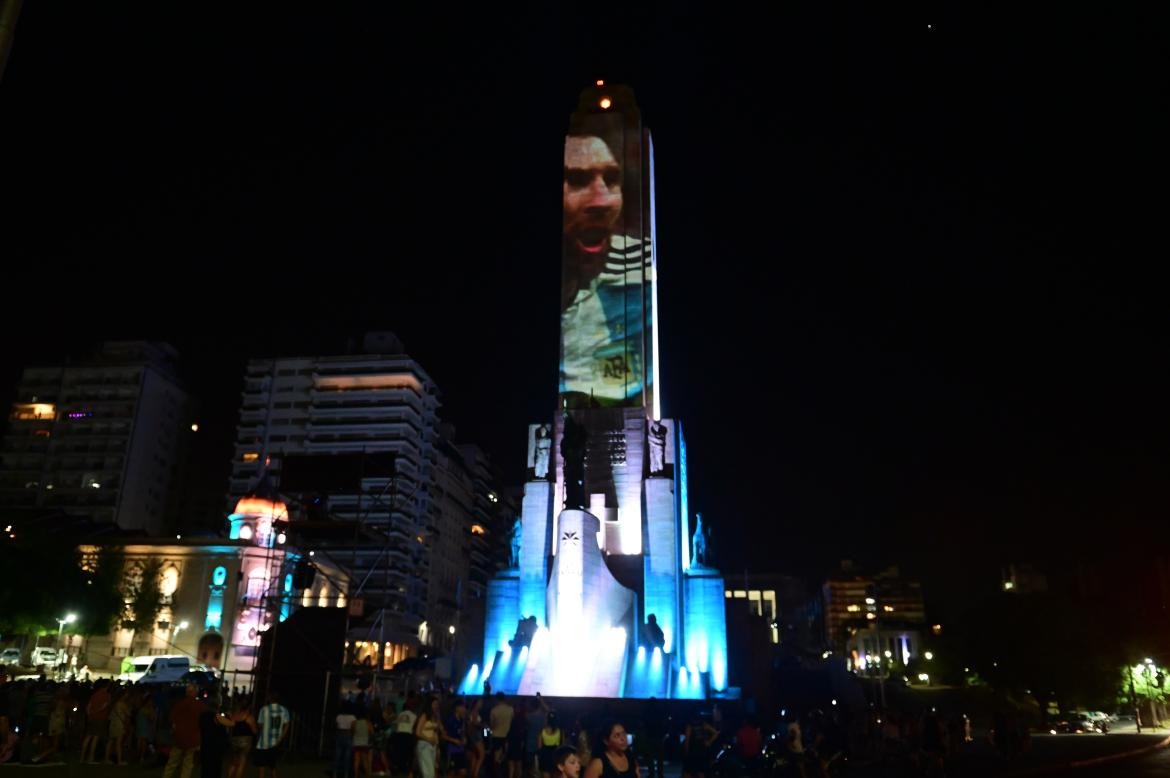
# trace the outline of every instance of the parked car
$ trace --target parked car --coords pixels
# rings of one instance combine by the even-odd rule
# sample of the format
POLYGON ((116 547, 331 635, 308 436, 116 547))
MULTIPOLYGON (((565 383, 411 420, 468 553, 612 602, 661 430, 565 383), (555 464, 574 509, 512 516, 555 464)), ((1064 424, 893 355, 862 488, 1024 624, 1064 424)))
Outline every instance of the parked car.
POLYGON ((30 657, 30 665, 34 667, 44 666, 49 667, 55 667, 60 661, 60 657, 57 649, 52 647, 42 646, 38 646, 33 649, 30 657))
POLYGON ((22 650, 13 646, 0 651, 0 665, 20 665, 22 656, 22 650))
POLYGON ((1051 723, 1050 732, 1054 734, 1062 733, 1073 734, 1104 733, 1108 731, 1105 721, 1096 721, 1088 717, 1083 713, 1072 713, 1051 723))

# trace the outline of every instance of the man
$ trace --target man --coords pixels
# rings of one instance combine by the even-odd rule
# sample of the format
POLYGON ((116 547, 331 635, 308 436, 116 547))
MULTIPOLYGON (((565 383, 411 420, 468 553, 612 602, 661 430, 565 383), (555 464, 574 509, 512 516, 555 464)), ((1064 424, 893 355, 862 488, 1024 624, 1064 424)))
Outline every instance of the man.
POLYGON ((96 763, 96 750, 99 741, 107 736, 112 699, 107 687, 107 682, 103 680, 98 682, 86 706, 86 733, 82 741, 81 762, 91 764, 96 763))
POLYGON ((620 402, 639 393, 643 388, 641 346, 644 313, 642 288, 644 265, 649 258, 640 240, 619 233, 623 214, 622 170, 608 143, 596 134, 573 134, 566 138, 563 191, 563 244, 561 393, 577 393, 597 401, 620 402))
POLYGON ((514 709, 509 705, 503 692, 499 692, 496 696, 496 703, 489 712, 489 726, 491 733, 491 746, 493 775, 498 776, 506 774, 507 769, 505 763, 507 755, 508 737, 511 729, 514 713, 514 709))
POLYGON ((275 692, 269 692, 267 703, 260 711, 257 717, 259 729, 253 753, 253 763, 258 769, 260 778, 266 778, 271 770, 272 778, 277 778, 277 762, 281 751, 286 744, 291 721, 291 712, 279 703, 279 695, 275 692))
POLYGON ((444 738, 447 757, 447 778, 464 778, 467 774, 468 769, 467 746, 467 714, 465 702, 461 699, 456 699, 452 714, 444 722, 444 738))
POLYGON ((187 684, 185 691, 185 696, 171 708, 170 719, 172 734, 172 745, 162 778, 173 778, 175 771, 179 770, 181 778, 190 778, 194 764, 194 757, 201 744, 200 716, 209 710, 205 704, 197 699, 198 689, 194 684, 187 684))

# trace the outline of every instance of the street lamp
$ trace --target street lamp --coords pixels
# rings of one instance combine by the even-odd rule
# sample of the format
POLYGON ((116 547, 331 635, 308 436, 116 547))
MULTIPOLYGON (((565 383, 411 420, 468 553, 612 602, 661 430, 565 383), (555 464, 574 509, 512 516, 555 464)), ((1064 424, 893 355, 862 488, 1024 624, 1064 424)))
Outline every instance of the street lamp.
POLYGON ((56 619, 59 625, 59 629, 56 642, 57 647, 59 650, 64 626, 67 624, 71 624, 75 622, 78 615, 70 613, 65 616, 66 617, 56 619))

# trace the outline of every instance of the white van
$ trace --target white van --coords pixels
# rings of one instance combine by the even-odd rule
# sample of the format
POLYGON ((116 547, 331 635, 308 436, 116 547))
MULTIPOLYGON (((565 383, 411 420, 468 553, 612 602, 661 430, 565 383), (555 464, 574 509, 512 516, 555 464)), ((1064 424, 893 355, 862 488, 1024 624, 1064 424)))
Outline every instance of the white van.
POLYGON ((133 656, 122 659, 121 664, 120 671, 115 680, 130 683, 137 683, 142 679, 148 669, 156 658, 156 656, 133 656))
POLYGON ((172 683, 182 680, 183 676, 190 670, 190 659, 185 656, 167 655, 169 656, 156 656, 145 671, 140 680, 141 683, 172 683))

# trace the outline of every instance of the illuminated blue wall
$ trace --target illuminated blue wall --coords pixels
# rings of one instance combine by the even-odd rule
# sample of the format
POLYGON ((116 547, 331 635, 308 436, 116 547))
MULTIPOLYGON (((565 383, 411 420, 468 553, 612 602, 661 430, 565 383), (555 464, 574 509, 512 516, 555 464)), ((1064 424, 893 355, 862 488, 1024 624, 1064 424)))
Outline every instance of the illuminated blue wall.
POLYGON ((727 649, 724 585, 722 577, 714 570, 698 570, 692 566, 692 572, 687 574, 684 599, 685 617, 684 665, 690 674, 697 672, 708 677, 711 690, 717 692, 727 691, 727 649))

